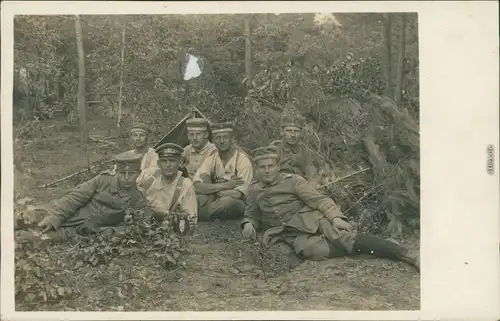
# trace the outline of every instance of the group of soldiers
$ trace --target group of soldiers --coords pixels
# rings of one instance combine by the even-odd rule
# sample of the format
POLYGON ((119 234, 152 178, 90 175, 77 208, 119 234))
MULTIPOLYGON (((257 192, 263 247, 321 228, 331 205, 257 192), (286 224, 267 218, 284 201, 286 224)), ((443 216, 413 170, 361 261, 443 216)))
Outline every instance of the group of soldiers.
POLYGON ((46 239, 55 242, 68 240, 79 234, 113 233, 122 226, 127 208, 136 209, 160 222, 167 221, 174 217, 183 227, 176 229, 182 233, 195 233, 198 221, 234 220, 240 225, 242 237, 251 240, 261 239, 263 245, 268 248, 282 242, 288 250, 301 259, 320 260, 354 254, 366 254, 405 262, 419 268, 419 255, 392 241, 369 235, 357 233, 334 201, 314 188, 315 168, 301 140, 305 121, 300 115, 283 115, 281 121, 281 140, 253 150, 250 156, 236 144, 234 136, 234 125, 229 122, 211 124, 204 118, 193 118, 186 121, 189 144, 185 148, 169 142, 152 149, 148 143, 152 131, 146 124, 136 123, 131 127, 130 136, 134 149, 116 156, 114 169, 98 175, 44 208, 45 215, 38 225, 46 239), (212 142, 208 141, 211 132, 212 142))

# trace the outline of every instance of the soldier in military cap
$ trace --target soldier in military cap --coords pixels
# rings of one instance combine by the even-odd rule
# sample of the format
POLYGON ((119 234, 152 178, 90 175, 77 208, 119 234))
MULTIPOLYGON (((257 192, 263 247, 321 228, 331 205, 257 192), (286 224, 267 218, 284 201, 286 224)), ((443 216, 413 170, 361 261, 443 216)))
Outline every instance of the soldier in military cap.
POLYGON ((210 221, 216 218, 225 219, 242 218, 244 209, 244 199, 246 196, 248 187, 253 178, 253 167, 249 158, 243 150, 234 143, 234 126, 232 122, 216 123, 211 126, 212 135, 214 143, 217 149, 205 158, 203 162, 195 174, 193 179, 198 199, 199 215, 200 220, 210 221))
POLYGON ((104 172, 77 187, 65 196, 52 202, 44 211, 48 212, 44 219, 37 226, 48 236, 49 240, 54 242, 65 241, 78 234, 84 235, 106 230, 119 225, 123 222, 126 209, 144 210, 146 215, 152 215, 145 198, 137 188, 136 181, 141 169, 141 162, 142 156, 130 151, 115 156, 115 174, 111 171, 104 172))
POLYGON ((182 155, 183 161, 181 166, 186 168, 187 171, 190 178, 193 178, 197 170, 206 156, 210 154, 216 149, 215 145, 208 140, 209 136, 209 121, 203 118, 191 118, 186 121, 188 137, 190 144, 185 147, 182 155))
POLYGON ((153 168, 157 166, 158 156, 153 148, 148 145, 149 139, 152 132, 150 127, 146 124, 141 122, 136 122, 131 126, 130 133, 130 137, 132 144, 134 152, 142 156, 141 163, 141 170, 153 167, 153 168))
POLYGON ((184 225, 184 227, 175 225, 183 235, 189 231, 193 232, 197 222, 197 204, 195 190, 191 179, 183 177, 179 167, 183 150, 181 146, 171 143, 166 143, 157 147, 156 151, 159 157, 158 164, 158 168, 153 168, 146 170, 142 178, 138 183, 139 188, 145 195, 150 206, 154 212, 154 215, 158 221, 169 220, 173 220, 184 225))
POLYGON ((319 260, 353 254, 369 254, 379 257, 407 262, 419 269, 419 258, 418 253, 414 253, 395 243, 381 238, 363 234, 357 234, 353 229, 339 207, 328 197, 320 193, 300 175, 280 173, 279 151, 275 145, 254 150, 253 155, 258 181, 249 186, 245 212, 241 225, 243 237, 250 239, 255 238, 257 229, 265 230, 263 237, 263 244, 268 247, 280 241, 289 245, 297 255, 305 259, 319 260))
POLYGON ((281 121, 281 131, 280 131, 282 139, 273 142, 272 145, 278 146, 280 150, 280 168, 281 172, 286 173, 297 174, 303 177, 307 180, 310 180, 314 178, 316 171, 313 165, 311 156, 301 141, 303 129, 305 122, 304 118, 297 114, 283 114, 281 121))

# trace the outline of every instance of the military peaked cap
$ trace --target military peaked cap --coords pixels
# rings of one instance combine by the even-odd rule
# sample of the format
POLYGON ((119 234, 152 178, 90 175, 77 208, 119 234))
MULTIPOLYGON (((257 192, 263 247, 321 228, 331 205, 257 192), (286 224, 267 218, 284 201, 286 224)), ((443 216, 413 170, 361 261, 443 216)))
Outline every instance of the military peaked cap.
POLYGON ((168 158, 174 156, 179 156, 183 153, 183 148, 179 145, 172 143, 166 143, 157 147, 155 150, 158 155, 160 159, 168 158))
POLYGON ((116 165, 116 169, 119 170, 140 170, 141 168, 142 155, 138 154, 133 151, 127 151, 129 152, 122 153, 115 156, 114 159, 116 165))
POLYGON ((152 130, 151 129, 147 124, 140 122, 135 122, 131 127, 130 132, 141 131, 142 131, 148 134, 151 134, 152 130))
POLYGON ((231 122, 224 122, 220 123, 216 123, 211 125, 211 130, 213 134, 224 132, 232 132, 234 129, 234 124, 231 122))
POLYGON ((257 148, 252 151, 252 157, 254 162, 258 161, 259 160, 272 158, 275 159, 279 159, 279 151, 278 147, 274 146, 264 146, 266 147, 261 147, 257 148))
POLYGON ((299 115, 283 115, 281 119, 281 125, 282 127, 287 126, 292 126, 297 127, 302 129, 304 126, 305 122, 304 118, 299 115))
POLYGON ((209 126, 209 121, 203 118, 191 118, 186 121, 187 129, 188 130, 208 130, 209 126))

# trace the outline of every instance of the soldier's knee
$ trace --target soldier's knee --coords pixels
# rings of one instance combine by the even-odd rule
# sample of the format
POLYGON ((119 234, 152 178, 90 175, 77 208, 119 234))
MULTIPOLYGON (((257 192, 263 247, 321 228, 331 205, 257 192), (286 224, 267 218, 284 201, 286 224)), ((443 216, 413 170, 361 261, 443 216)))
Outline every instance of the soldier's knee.
POLYGON ((210 195, 197 195, 196 197, 198 208, 200 208, 206 206, 211 202, 213 197, 210 195))
POLYGON ((236 199, 231 197, 222 197, 218 200, 220 205, 224 210, 233 210, 244 209, 244 202, 241 200, 236 199))

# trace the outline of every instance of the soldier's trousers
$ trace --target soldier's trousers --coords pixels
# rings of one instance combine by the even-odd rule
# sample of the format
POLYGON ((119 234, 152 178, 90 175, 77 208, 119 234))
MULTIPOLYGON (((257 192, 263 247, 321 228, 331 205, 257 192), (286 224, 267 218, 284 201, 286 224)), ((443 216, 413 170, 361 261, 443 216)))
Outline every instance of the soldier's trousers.
POLYGON ((197 195, 198 211, 198 221, 212 221, 216 219, 224 220, 239 219, 243 217, 245 205, 244 201, 236 199, 229 197, 223 197, 217 198, 212 195, 197 195))
POLYGON ((354 243, 353 250, 350 254, 343 246, 333 243, 320 233, 316 234, 299 233, 291 231, 282 233, 282 240, 293 248, 297 254, 305 259, 318 261, 326 259, 351 255, 364 254, 393 260, 406 262, 415 265, 414 258, 410 257, 408 249, 394 242, 383 239, 379 237, 362 234, 356 234, 354 237, 354 243))

